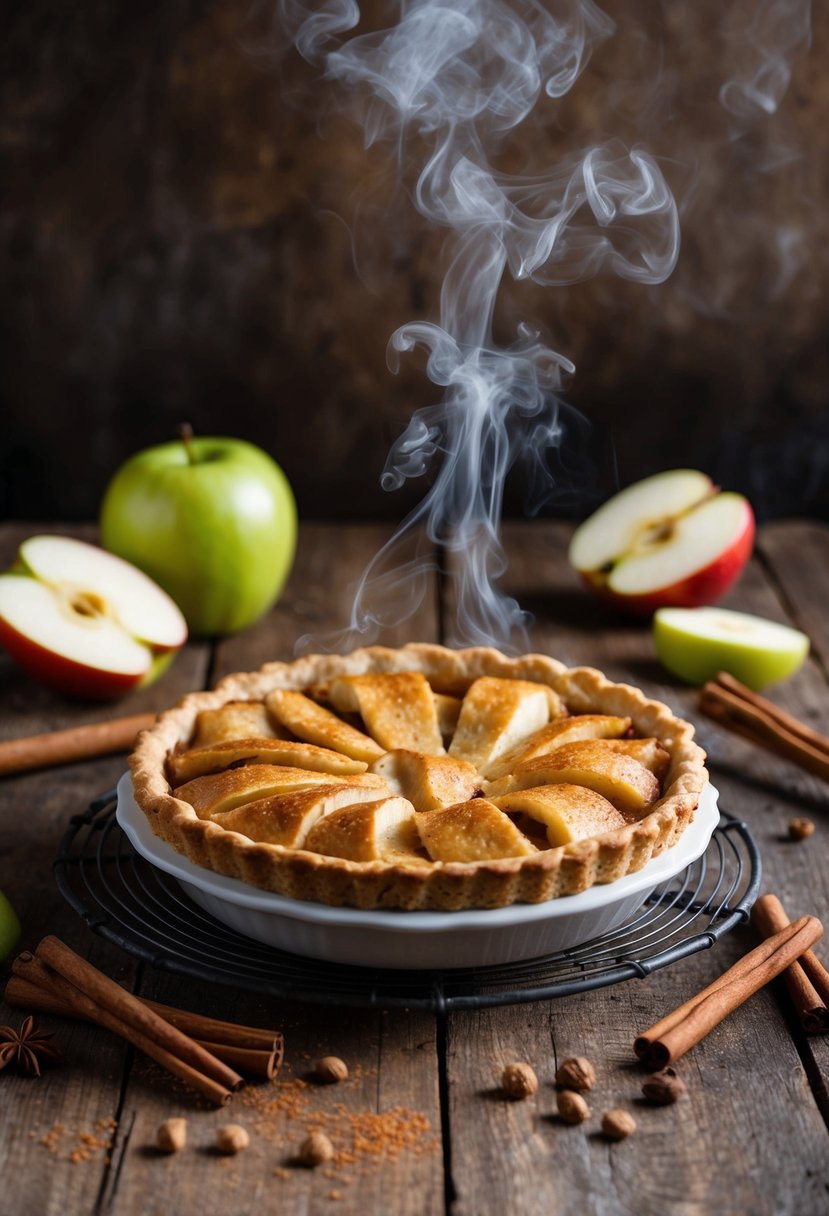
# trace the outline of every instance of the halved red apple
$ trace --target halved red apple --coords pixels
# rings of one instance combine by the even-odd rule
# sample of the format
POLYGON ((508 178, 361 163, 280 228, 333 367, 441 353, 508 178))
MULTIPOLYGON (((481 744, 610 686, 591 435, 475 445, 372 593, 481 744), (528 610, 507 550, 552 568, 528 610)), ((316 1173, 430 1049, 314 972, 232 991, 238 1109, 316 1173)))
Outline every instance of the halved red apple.
POLYGON ((733 585, 751 555, 755 530, 754 513, 743 495, 719 491, 708 476, 695 470, 680 469, 657 474, 632 485, 610 499, 576 530, 569 548, 569 561, 591 590, 631 613, 650 616, 659 607, 693 607, 714 603, 733 585))
POLYGON ((30 538, 21 545, 15 567, 0 577, 0 640, 16 663, 37 680, 71 695, 95 698, 113 698, 157 677, 187 639, 187 625, 175 602, 148 577, 127 562, 92 545, 71 538, 44 535, 30 538))

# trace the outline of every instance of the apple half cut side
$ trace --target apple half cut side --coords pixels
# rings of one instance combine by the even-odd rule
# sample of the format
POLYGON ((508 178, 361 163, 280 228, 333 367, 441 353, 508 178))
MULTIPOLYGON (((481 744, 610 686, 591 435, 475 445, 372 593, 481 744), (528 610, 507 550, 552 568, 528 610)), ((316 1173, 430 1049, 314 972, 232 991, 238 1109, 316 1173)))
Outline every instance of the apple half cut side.
POLYGON ((653 625, 653 639, 657 656, 666 668, 685 682, 700 686, 724 670, 755 691, 790 677, 800 668, 808 653, 810 643, 807 635, 795 629, 754 615, 716 608, 662 608, 655 614, 653 625))
POLYGON ((0 576, 0 641, 20 667, 37 680, 66 694, 93 698, 114 698, 158 677, 187 638, 186 622, 174 602, 151 580, 128 563, 86 543, 63 537, 32 537, 21 546, 14 571, 0 576))
POLYGON ((748 561, 753 547, 755 524, 752 508, 743 495, 718 492, 708 476, 693 470, 673 470, 644 480, 617 494, 575 531, 569 550, 569 561, 592 591, 632 614, 649 616, 662 606, 695 607, 715 602, 730 588, 748 561))

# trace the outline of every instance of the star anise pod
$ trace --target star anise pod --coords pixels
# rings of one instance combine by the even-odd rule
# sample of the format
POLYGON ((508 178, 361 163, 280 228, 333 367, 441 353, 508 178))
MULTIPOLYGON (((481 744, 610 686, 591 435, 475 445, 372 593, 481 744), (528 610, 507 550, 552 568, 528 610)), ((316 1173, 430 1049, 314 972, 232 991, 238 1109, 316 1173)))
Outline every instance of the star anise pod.
POLYGON ((60 1062, 62 1058, 61 1053, 49 1042, 55 1035, 38 1031, 33 1018, 30 1014, 25 1020, 19 1031, 7 1026, 0 1026, 0 1070, 13 1063, 17 1066, 18 1070, 29 1076, 41 1076, 40 1061, 60 1062))

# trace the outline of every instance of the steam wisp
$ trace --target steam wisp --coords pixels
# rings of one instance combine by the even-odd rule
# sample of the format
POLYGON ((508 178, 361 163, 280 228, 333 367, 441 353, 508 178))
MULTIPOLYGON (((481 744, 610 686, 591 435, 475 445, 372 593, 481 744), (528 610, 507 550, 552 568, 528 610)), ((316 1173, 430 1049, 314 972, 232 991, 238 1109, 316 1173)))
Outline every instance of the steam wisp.
MULTIPOLYGON (((349 629, 322 644, 339 649, 374 640, 413 613, 428 592, 436 547, 453 554, 455 616, 450 644, 495 644, 508 651, 526 648, 526 614, 496 587, 506 565, 499 537, 503 489, 508 471, 520 460, 534 481, 562 436, 561 381, 575 366, 525 323, 506 346, 495 341, 493 329, 496 301, 505 275, 546 285, 568 285, 608 270, 635 283, 658 284, 670 276, 679 255, 678 207, 659 164, 644 148, 613 140, 592 144, 548 167, 519 176, 499 168, 511 134, 543 108, 545 120, 554 121, 555 105, 577 82, 595 46, 615 32, 612 20, 589 0, 545 4, 528 0, 396 0, 396 22, 387 28, 360 33, 361 10, 353 0, 328 0, 320 4, 278 0, 279 17, 301 54, 338 86, 341 102, 351 104, 369 145, 383 139, 395 151, 403 175, 415 156, 419 164, 412 199, 423 218, 447 231, 447 262, 437 322, 410 322, 392 334, 387 359, 393 372, 404 354, 422 349, 429 379, 443 391, 438 403, 417 411, 391 450, 381 480, 388 491, 433 471, 434 479, 423 499, 366 569, 356 589, 349 629)), ((808 40, 808 6, 801 0, 763 0, 756 6, 751 70, 722 87, 721 102, 733 114, 774 108, 788 83, 788 57, 808 40), (781 11, 793 6, 805 17, 775 52, 781 11)), ((302 648, 322 645, 317 639, 302 639, 302 648)))

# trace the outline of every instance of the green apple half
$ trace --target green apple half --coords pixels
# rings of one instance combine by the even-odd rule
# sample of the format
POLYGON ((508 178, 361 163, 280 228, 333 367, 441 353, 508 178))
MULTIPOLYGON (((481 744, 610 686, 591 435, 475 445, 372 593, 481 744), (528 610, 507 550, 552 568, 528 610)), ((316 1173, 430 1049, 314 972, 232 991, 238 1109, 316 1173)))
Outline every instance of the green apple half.
POLYGON ((693 609, 663 608, 656 612, 653 622, 653 639, 657 656, 666 668, 687 683, 700 686, 716 677, 718 672, 725 671, 755 690, 786 679, 800 668, 809 650, 809 638, 802 632, 757 616, 724 609, 706 607, 693 609))
POLYGON ((113 698, 148 683, 161 674, 188 636, 184 617, 172 599, 145 574, 122 559, 95 546, 68 537, 43 535, 28 538, 20 547, 16 566, 0 577, 0 641, 20 667, 38 681, 70 695, 93 698, 113 698))
POLYGON ((14 910, 5 895, 0 891, 0 962, 7 957, 15 947, 19 939, 21 931, 20 923, 14 910))
POLYGON ((250 625, 272 605, 284 585, 292 565, 296 544, 297 516, 293 494, 283 471, 264 451, 244 441, 227 438, 194 437, 157 446, 133 455, 116 474, 105 493, 100 519, 103 545, 141 568, 177 601, 192 632, 203 635, 230 634, 250 625))

